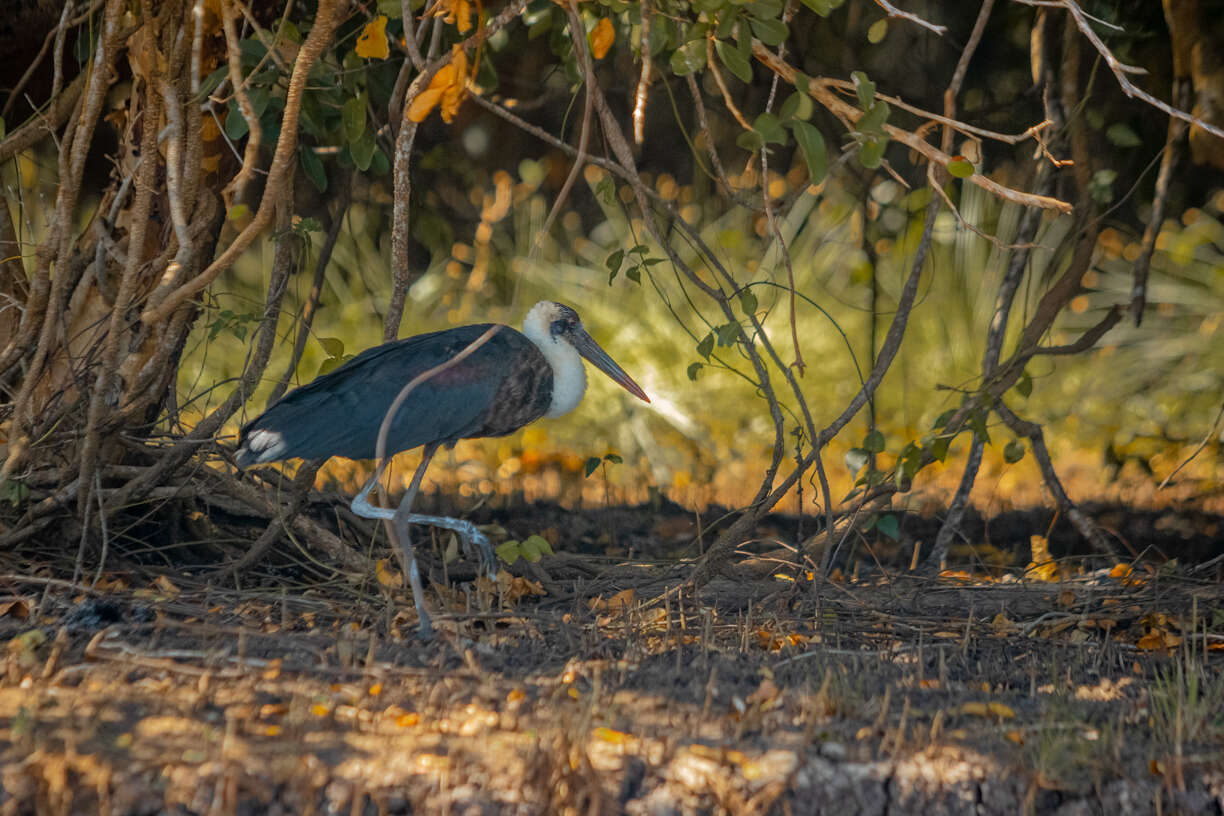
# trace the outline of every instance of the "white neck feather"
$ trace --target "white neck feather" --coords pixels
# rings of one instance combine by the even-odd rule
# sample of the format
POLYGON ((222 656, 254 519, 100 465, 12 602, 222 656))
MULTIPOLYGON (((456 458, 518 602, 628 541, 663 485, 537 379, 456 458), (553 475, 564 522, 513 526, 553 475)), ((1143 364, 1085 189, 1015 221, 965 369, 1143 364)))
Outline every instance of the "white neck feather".
POLYGON ((550 312, 546 307, 553 306, 548 302, 540 302, 531 309, 524 321, 523 332, 539 349, 551 367, 553 376, 553 388, 550 406, 545 416, 551 418, 562 416, 577 407, 583 398, 587 383, 585 368, 581 357, 573 346, 566 340, 552 336, 550 330, 550 312))

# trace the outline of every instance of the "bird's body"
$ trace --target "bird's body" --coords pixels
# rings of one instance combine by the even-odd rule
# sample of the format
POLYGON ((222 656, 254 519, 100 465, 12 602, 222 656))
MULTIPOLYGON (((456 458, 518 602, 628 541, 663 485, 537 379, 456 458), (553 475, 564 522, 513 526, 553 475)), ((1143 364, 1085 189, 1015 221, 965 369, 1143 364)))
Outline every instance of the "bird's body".
MULTIPOLYGON (((295 389, 242 429, 242 444, 238 457, 241 467, 288 458, 319 459, 338 456, 354 459, 374 459, 380 424, 402 387, 420 374, 454 357, 492 326, 479 324, 411 337, 371 348, 311 383, 295 389)), ((548 414, 552 402, 554 374, 538 347, 518 331, 504 325, 488 341, 461 362, 420 383, 393 419, 388 436, 387 455, 430 443, 449 444, 461 439, 504 436, 548 414)))
POLYGON ((466 520, 412 514, 409 509, 436 448, 467 438, 505 436, 540 418, 564 415, 579 404, 586 390, 585 357, 632 394, 649 403, 645 393, 586 332, 573 308, 543 300, 528 311, 521 333, 507 326, 492 324, 471 325, 407 338, 368 349, 343 365, 286 395, 241 429, 236 461, 240 467, 291 458, 320 460, 335 456, 359 459, 375 458, 380 430, 389 411, 399 402, 386 433, 386 456, 423 445, 424 457, 398 510, 370 506, 367 497, 381 470, 366 484, 351 506, 361 516, 394 520, 409 572, 423 635, 430 633, 429 618, 421 599, 423 591, 407 532, 408 523, 421 523, 454 530, 491 562, 492 552, 488 540, 466 520))

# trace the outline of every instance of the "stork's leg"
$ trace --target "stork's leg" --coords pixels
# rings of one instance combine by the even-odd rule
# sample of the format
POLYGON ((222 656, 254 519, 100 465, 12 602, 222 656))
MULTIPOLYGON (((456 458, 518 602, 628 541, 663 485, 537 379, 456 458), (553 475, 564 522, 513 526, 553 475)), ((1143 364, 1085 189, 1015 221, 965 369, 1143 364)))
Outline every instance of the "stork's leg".
POLYGON ((357 515, 367 518, 390 520, 394 523, 393 528, 403 555, 403 563, 413 595, 414 605, 418 613, 419 626, 418 630, 421 637, 427 640, 432 638, 433 630, 430 617, 424 603, 424 590, 407 521, 401 522, 400 512, 411 507, 425 471, 437 449, 437 445, 427 445, 424 450, 423 458, 398 509, 375 507, 368 502, 368 495, 381 476, 381 468, 376 472, 352 501, 351 508, 357 515))
POLYGON ((489 539, 470 521, 449 517, 411 513, 411 506, 419 489, 422 477, 438 446, 433 445, 425 447, 423 458, 404 497, 396 510, 370 505, 368 495, 374 484, 373 478, 353 500, 351 507, 354 512, 366 518, 395 520, 402 541, 407 541, 406 531, 409 524, 427 525, 456 532, 468 551, 479 559, 490 579, 496 580, 496 562, 489 539))

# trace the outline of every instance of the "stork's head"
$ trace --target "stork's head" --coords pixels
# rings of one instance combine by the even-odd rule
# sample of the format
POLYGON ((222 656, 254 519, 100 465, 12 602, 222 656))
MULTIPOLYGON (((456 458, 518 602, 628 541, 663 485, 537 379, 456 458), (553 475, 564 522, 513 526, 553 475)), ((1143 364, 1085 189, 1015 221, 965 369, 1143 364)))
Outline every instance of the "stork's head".
POLYGON ((524 320, 523 331, 545 354, 553 363, 553 355, 548 352, 553 349, 560 351, 559 344, 569 346, 633 395, 646 402, 650 401, 646 394, 628 374, 602 349, 586 331, 576 311, 570 307, 553 301, 539 301, 528 313, 524 320))

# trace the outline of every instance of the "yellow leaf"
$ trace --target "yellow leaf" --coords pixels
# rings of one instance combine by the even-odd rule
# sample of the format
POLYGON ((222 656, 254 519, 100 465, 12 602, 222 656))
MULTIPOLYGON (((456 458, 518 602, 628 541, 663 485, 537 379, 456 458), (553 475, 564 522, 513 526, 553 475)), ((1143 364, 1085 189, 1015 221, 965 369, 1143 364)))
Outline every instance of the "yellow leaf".
POLYGON ((985 703, 977 702, 967 702, 962 705, 960 709, 962 714, 983 717, 987 716, 988 709, 985 703))
POLYGON ((601 19, 590 33, 589 38, 592 55, 596 60, 603 59, 614 42, 615 35, 611 20, 605 17, 601 19))
POLYGON ((992 626, 996 633, 1002 634, 1015 630, 1017 625, 1003 612, 999 612, 992 620, 992 626))
POLYGON ((617 593, 607 599, 599 597, 592 598, 588 603, 590 610, 595 613, 606 612, 620 613, 635 602, 635 591, 631 588, 617 593))
POLYGON ((1111 569, 1109 574, 1111 578, 1119 579, 1123 580, 1129 577, 1133 571, 1129 564, 1122 563, 1117 564, 1111 569))
POLYGON ((1030 543, 1032 554, 1032 560, 1036 563, 1042 563, 1046 561, 1052 560, 1049 550, 1048 539, 1042 536, 1034 535, 1030 537, 1030 543))
POLYGON ((1025 745, 1025 739, 1023 733, 1018 730, 1013 730, 1008 732, 1003 736, 1010 741, 1018 745, 1025 745))
POLYGON ((378 559, 376 563, 376 576, 379 584, 391 588, 396 588, 401 587, 403 583, 401 574, 397 571, 390 569, 387 559, 378 559))
POLYGON ((1045 537, 1033 535, 1030 540, 1032 555, 1032 560, 1025 570, 1025 578, 1036 581, 1051 582, 1058 580, 1058 568, 1049 552, 1048 541, 1045 537))
POLYGON ((360 58, 386 59, 390 54, 388 41, 385 30, 388 19, 385 15, 380 15, 366 24, 358 38, 355 48, 355 52, 360 58))
POLYGON ((1013 709, 1003 703, 995 702, 988 703, 988 709, 991 715, 1001 720, 1006 719, 1011 719, 1015 717, 1015 713, 1013 709))
POLYGON ((451 62, 438 70, 430 81, 429 86, 414 99, 408 110, 408 117, 413 121, 419 123, 424 121, 436 106, 440 104, 443 121, 450 123, 466 95, 466 87, 468 66, 466 53, 458 44, 453 48, 451 62))
POLYGON ((468 62, 466 53, 461 46, 455 45, 452 49, 452 63, 454 70, 454 77, 444 90, 441 114, 444 122, 450 123, 467 94, 466 86, 467 82, 468 62))
POLYGON ((465 33, 470 29, 472 24, 471 20, 472 14, 470 0, 438 0, 430 9, 425 16, 440 17, 447 23, 455 24, 459 33, 465 33))
POLYGON ((167 576, 162 575, 157 577, 154 581, 155 586, 162 592, 168 596, 173 597, 177 596, 181 591, 167 576))
POLYGON ((606 727, 599 727, 594 730, 594 736, 599 740, 613 744, 625 744, 630 738, 628 734, 606 727))
POLYGON ((325 704, 316 703, 311 708, 311 713, 317 717, 324 717, 329 714, 330 710, 325 704))

